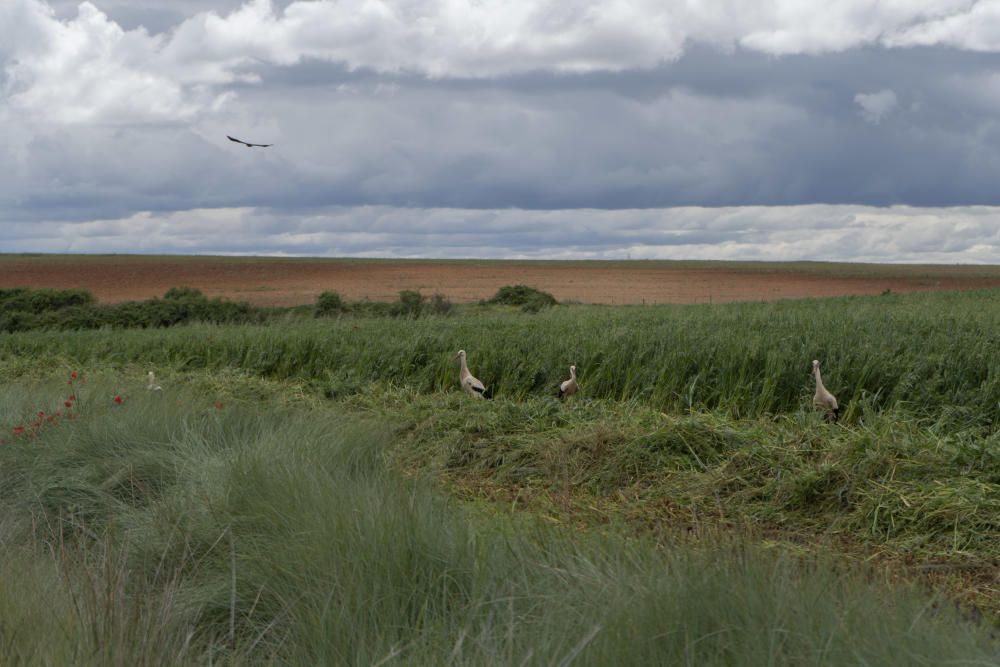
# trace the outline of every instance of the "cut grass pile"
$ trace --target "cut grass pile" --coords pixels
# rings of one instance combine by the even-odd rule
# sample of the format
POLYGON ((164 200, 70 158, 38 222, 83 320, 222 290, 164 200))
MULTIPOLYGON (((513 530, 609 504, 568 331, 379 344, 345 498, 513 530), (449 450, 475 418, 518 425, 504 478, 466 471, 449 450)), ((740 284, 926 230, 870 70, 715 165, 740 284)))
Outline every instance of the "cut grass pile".
MULTIPOLYGON (((444 499, 421 477, 400 478, 386 462, 393 444, 385 427, 350 423, 328 407, 286 407, 281 401, 241 401, 229 395, 175 386, 163 392, 124 391, 116 374, 100 370, 73 388, 75 418, 46 422, 39 435, 6 436, 0 451, 0 573, 6 583, 0 590, 0 661, 6 664, 404 664, 913 664, 994 664, 998 654, 982 630, 903 585, 890 588, 864 571, 843 571, 830 563, 775 556, 736 541, 692 546, 655 544, 650 538, 627 538, 615 530, 579 532, 467 511, 444 499)), ((14 425, 64 400, 67 385, 62 380, 6 386, 0 392, 0 421, 14 425)), ((213 386, 208 377, 194 379, 190 386, 213 386)))
POLYGON ((405 394, 373 396, 352 401, 355 410, 399 421, 398 463, 405 469, 435 472, 463 497, 486 498, 511 507, 526 507, 571 525, 627 524, 643 532, 713 531, 721 526, 780 541, 809 553, 833 549, 861 558, 876 557, 901 572, 920 573, 974 606, 1000 619, 1000 584, 995 575, 1000 552, 1000 445, 995 434, 985 436, 977 429, 958 431, 916 421, 904 413, 868 414, 863 424, 846 427, 826 424, 817 413, 802 412, 772 420, 736 421, 717 413, 665 414, 638 403, 582 400, 531 399, 520 403, 467 401, 464 396, 420 397, 405 394))

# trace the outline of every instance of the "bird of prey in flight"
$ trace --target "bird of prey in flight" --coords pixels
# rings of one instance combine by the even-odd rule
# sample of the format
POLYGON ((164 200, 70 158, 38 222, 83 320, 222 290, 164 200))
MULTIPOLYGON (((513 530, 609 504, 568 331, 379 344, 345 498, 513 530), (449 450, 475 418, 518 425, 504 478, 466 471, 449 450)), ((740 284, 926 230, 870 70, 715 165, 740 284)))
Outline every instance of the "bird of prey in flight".
POLYGON ((246 142, 228 135, 227 134, 227 138, 231 141, 242 144, 248 147, 268 147, 274 144, 258 144, 246 142))

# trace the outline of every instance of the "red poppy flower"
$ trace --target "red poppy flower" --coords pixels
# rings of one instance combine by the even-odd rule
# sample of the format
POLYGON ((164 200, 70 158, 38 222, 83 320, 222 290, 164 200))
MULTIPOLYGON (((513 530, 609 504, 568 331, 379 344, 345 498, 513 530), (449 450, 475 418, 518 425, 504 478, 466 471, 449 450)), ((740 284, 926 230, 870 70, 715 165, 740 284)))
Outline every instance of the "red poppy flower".
POLYGON ((77 372, 76 371, 72 371, 70 375, 71 380, 72 379, 76 379, 78 376, 77 372))
POLYGON ((39 418, 44 418, 45 416, 45 412, 40 410, 38 414, 39 418))
POLYGON ((117 404, 122 404, 123 400, 123 399, 120 395, 116 395, 113 400, 117 404))
POLYGON ((61 417, 63 413, 62 412, 62 411, 57 410, 55 414, 56 417, 61 417))
POLYGON ((36 429, 37 428, 41 426, 41 422, 37 421, 33 423, 33 425, 36 429))
POLYGON ((16 426, 11 430, 16 434, 23 434, 25 430, 25 426, 16 426))
POLYGON ((77 400, 75 394, 68 396, 68 400, 73 401, 77 400))
POLYGON ((68 408, 72 408, 73 404, 74 403, 70 400, 66 400, 64 403, 64 406, 68 408))

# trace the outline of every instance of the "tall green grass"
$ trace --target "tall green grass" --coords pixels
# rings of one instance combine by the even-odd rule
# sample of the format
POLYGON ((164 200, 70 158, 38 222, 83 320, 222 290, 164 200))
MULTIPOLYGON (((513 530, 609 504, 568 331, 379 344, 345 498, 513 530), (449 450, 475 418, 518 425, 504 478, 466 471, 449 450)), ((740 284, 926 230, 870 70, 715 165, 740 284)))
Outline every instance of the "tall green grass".
POLYGON ((704 306, 612 307, 557 307, 536 315, 472 309, 457 317, 397 321, 357 318, 312 322, 277 322, 263 326, 191 326, 162 331, 110 331, 13 335, 0 338, 0 353, 9 374, 70 365, 147 365, 178 370, 241 369, 267 379, 304 378, 334 397, 355 394, 377 386, 406 386, 422 394, 457 389, 457 368, 452 359, 457 348, 466 349, 471 370, 500 397, 512 400, 553 393, 571 363, 577 365, 583 397, 638 401, 667 410, 722 410, 739 419, 794 412, 810 404, 813 388, 810 361, 821 359, 826 382, 845 408, 848 422, 856 421, 864 409, 902 408, 923 418, 994 428, 1000 411, 1000 309, 996 291, 969 292, 704 306))
MULTIPOLYGON (((330 411, 229 400, 217 408, 215 395, 181 390, 128 393, 120 406, 110 400, 121 388, 112 375, 97 374, 76 390, 78 418, 49 425, 37 436, 7 436, 0 450, 0 575, 0 662, 55 664, 281 663, 286 664, 776 664, 994 664, 998 654, 978 629, 905 587, 893 590, 861 573, 765 554, 745 544, 721 542, 712 548, 662 547, 612 531, 582 534, 468 512, 445 500, 421 479, 401 479, 385 462, 392 435, 381 426, 351 424, 330 411)), ((6 424, 22 421, 38 407, 59 403, 66 391, 61 381, 0 389, 0 416, 6 424)))

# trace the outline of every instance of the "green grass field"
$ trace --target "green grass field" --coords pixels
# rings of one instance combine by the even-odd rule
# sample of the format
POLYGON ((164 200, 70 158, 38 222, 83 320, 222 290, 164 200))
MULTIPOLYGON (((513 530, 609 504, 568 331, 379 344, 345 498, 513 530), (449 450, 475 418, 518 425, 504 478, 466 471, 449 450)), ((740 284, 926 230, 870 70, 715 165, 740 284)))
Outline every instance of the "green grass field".
POLYGON ((4 585, 0 590, 0 660, 5 664, 391 664, 990 665, 1000 658, 994 634, 1000 601, 994 570, 1000 555, 1000 375, 997 291, 721 305, 637 307, 560 306, 532 315, 501 308, 464 308, 451 318, 291 320, 255 326, 186 326, 160 330, 27 333, 0 337, 0 544, 4 585), (822 359, 826 383, 846 410, 841 424, 827 424, 811 409, 811 359, 822 359), (466 348, 472 371, 496 392, 494 401, 478 401, 459 392, 453 354, 466 348), (560 403, 554 390, 571 362, 578 366, 582 394, 560 403), (163 392, 143 389, 148 369, 156 370, 163 392))

